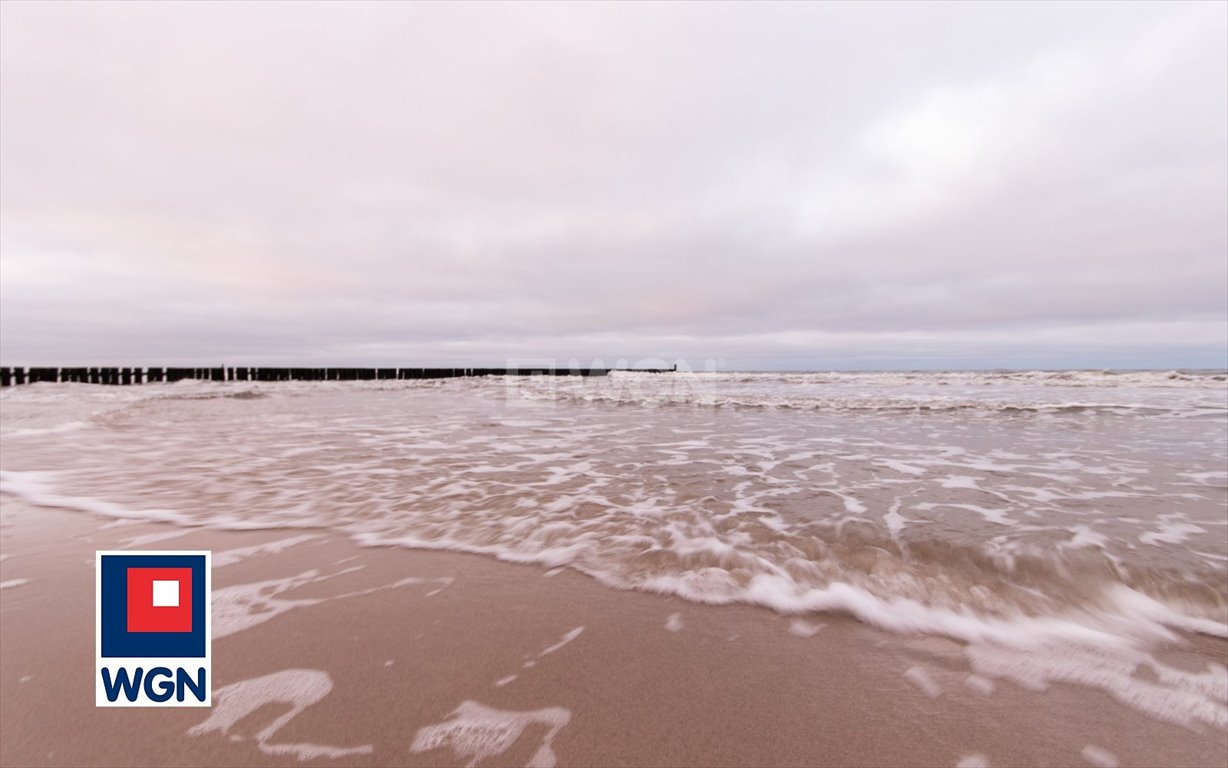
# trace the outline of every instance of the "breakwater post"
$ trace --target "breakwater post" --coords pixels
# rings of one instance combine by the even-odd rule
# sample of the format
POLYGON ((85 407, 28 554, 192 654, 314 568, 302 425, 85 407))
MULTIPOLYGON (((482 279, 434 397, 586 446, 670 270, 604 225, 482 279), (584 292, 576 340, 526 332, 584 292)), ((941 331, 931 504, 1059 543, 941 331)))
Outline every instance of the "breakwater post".
MULTIPOLYGON (((70 382, 109 385, 134 385, 192 380, 224 382, 231 381, 335 381, 408 380, 500 376, 605 376, 613 369, 545 366, 506 368, 449 367, 365 368, 246 367, 81 367, 0 367, 0 386, 5 387, 44 382, 70 382)), ((634 369, 638 372, 662 373, 677 369, 634 369)))

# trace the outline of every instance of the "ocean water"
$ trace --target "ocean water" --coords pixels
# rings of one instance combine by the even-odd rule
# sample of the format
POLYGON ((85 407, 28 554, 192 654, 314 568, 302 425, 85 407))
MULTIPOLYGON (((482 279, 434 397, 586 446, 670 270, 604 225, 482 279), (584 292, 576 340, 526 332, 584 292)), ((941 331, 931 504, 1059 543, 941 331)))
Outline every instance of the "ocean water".
MULTIPOLYGON (((571 567, 615 588, 668 593, 701 603, 751 603, 792 615, 839 611, 888 630, 939 634, 995 650, 979 667, 1024 680, 1062 671, 1019 667, 1053 644, 1139 649, 1186 631, 1228 637, 1228 375, 1205 372, 748 373, 613 374, 603 378, 494 378, 429 381, 231 383, 191 382, 124 387, 42 383, 0 392, 0 490, 6 498, 109 516, 234 529, 322 529, 346 534, 362 545, 465 551, 548 568, 571 567)), ((1210 722, 1228 725, 1220 668, 1175 687, 1215 689, 1189 705, 1211 706, 1210 722)))

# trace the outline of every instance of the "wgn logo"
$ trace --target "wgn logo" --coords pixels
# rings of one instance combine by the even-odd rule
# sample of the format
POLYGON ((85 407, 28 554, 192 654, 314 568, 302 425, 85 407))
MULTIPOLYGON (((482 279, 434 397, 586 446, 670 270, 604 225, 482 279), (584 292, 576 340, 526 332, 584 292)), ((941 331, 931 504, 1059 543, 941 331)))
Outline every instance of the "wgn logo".
POLYGON ((211 706, 210 553, 206 551, 186 552, 167 551, 151 552, 97 552, 96 575, 96 706, 211 706))

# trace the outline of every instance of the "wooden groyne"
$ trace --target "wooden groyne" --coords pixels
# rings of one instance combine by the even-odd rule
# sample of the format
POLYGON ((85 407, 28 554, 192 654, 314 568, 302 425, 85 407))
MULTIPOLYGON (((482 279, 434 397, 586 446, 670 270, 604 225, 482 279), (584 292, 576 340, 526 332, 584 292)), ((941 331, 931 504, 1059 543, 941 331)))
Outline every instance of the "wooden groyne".
MULTIPOLYGON (((333 381, 433 379, 490 376, 604 376, 613 369, 599 368, 557 367, 477 368, 473 367, 447 368, 368 368, 238 367, 224 366, 199 368, 169 367, 0 367, 0 385, 5 387, 40 382, 74 382, 109 385, 131 385, 188 380, 225 381, 333 381)), ((635 369, 639 372, 665 372, 672 369, 635 369)))

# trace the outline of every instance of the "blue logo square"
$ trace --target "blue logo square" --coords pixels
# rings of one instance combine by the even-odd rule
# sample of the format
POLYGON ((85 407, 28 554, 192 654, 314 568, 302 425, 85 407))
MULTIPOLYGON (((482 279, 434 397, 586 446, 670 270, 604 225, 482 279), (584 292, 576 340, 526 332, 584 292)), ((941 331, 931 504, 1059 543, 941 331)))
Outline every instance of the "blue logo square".
POLYGON ((202 555, 144 555, 136 553, 129 555, 100 555, 100 650, 102 658, 203 658, 207 656, 206 615, 206 557, 202 555), (158 568, 191 569, 191 605, 192 619, 190 632, 129 632, 129 569, 143 569, 158 568))

